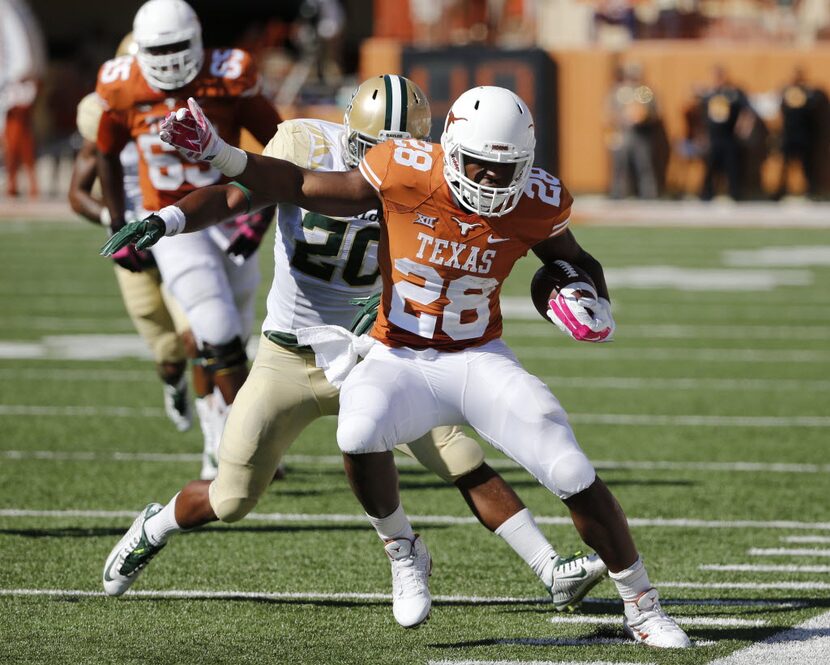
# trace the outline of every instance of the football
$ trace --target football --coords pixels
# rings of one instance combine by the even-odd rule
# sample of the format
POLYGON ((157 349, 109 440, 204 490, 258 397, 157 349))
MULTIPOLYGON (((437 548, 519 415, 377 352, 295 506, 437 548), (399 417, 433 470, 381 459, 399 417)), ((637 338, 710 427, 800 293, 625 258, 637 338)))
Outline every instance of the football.
POLYGON ((551 322, 546 313, 549 309, 548 302, 558 294, 560 289, 575 282, 584 282, 595 288, 592 278, 582 268, 562 260, 558 260, 549 265, 544 265, 537 270, 531 281, 531 298, 535 307, 539 313, 546 321, 551 322))

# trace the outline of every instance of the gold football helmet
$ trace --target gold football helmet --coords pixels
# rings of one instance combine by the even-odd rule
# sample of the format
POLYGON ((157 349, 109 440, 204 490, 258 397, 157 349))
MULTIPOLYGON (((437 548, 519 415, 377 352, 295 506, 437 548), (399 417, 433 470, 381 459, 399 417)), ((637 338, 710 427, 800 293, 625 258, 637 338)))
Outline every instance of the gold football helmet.
POLYGON ((367 150, 381 142, 391 139, 410 138, 427 139, 431 128, 431 113, 428 100, 420 88, 413 82, 405 77, 394 75, 383 75, 369 79, 361 84, 354 92, 344 115, 345 135, 345 162, 351 167, 357 166, 367 150))
POLYGON ((116 57, 127 55, 135 55, 139 49, 133 38, 132 32, 130 32, 122 39, 116 51, 115 56, 116 57))

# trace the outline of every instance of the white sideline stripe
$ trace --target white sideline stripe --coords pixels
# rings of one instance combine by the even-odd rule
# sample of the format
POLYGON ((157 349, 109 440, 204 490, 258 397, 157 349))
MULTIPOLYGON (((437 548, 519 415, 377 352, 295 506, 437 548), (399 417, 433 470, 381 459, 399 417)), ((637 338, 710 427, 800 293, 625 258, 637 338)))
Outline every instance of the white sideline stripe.
POLYGON ((824 565, 774 565, 752 564, 705 564, 698 567, 700 570, 717 571, 752 572, 765 572, 806 573, 830 573, 830 566, 824 565))
MULTIPOLYGON (((746 619, 726 617, 696 616, 674 616, 675 621, 680 625, 726 627, 762 627, 768 625, 768 621, 761 619, 746 619)), ((554 624, 584 624, 607 625, 618 625, 621 617, 613 616, 592 616, 581 615, 577 616, 553 616, 548 620, 554 624)))
MULTIPOLYGON (((701 528, 705 529, 718 528, 750 528, 830 530, 830 522, 759 521, 749 520, 717 521, 681 518, 677 519, 657 518, 628 518, 629 525, 643 527, 680 528, 701 528)), ((333 523, 366 524, 367 518, 361 515, 344 514, 250 513, 246 520, 273 523, 333 523)), ((134 518, 138 511, 70 510, 39 510, 12 508, 0 509, 0 517, 47 517, 134 518)), ((421 524, 448 525, 477 525, 478 521, 472 516, 463 517, 443 515, 410 515, 410 519, 421 524)), ((559 525, 572 525, 571 519, 566 517, 533 516, 538 524, 559 525)))
POLYGON ((657 582, 654 587, 663 588, 703 589, 740 590, 775 590, 808 591, 830 591, 830 583, 818 582, 782 582, 758 583, 754 582, 740 583, 729 583, 731 582, 717 583, 687 582, 657 582))
MULTIPOLYGON (((746 416, 664 415, 626 414, 571 413, 569 418, 574 424, 597 425, 641 426, 706 426, 729 427, 795 427, 818 428, 830 427, 830 417, 826 416, 760 416, 756 417, 746 416)), ((128 417, 166 417, 163 409, 150 407, 96 406, 69 405, 65 406, 19 405, 0 404, 0 416, 80 417, 101 416, 128 417)))
POLYGON ((632 377, 589 377, 555 376, 548 375, 539 377, 555 391, 562 388, 594 388, 631 390, 635 389, 658 390, 689 390, 760 391, 783 392, 825 391, 830 390, 830 380, 767 379, 728 379, 683 377, 672 378, 632 377))
POLYGON ((578 347, 526 346, 512 345, 512 350, 521 357, 534 359, 586 361, 591 360, 607 362, 617 360, 656 361, 684 361, 730 363, 830 363, 830 354, 824 351, 800 350, 747 349, 705 348, 701 349, 689 348, 646 348, 640 349, 618 348, 598 348, 594 346, 580 351, 578 347))
POLYGON ((709 665, 758 665, 807 664, 823 664, 830 663, 830 612, 826 612, 804 622, 727 656, 713 661, 709 665))
MULTIPOLYGON (((733 462, 684 462, 662 461, 639 462, 635 461, 599 461, 592 463, 597 470, 669 470, 692 471, 755 472, 791 473, 830 473, 830 465, 783 463, 733 462)), ((0 458, 13 459, 31 459, 68 461, 173 462, 191 462, 201 460, 201 454, 191 453, 140 453, 118 452, 24 450, 0 450, 0 458)), ((342 458, 334 455, 290 455, 285 456, 284 461, 289 464, 308 464, 342 466, 342 458)), ((520 469, 516 463, 508 459, 494 459, 488 461, 489 466, 499 469, 520 469)), ((420 467, 420 463, 410 458, 400 455, 395 458, 398 467, 420 467)))
POLYGON ((795 549, 783 548, 750 548, 747 553, 751 556, 802 556, 825 557, 830 557, 830 549, 794 548, 795 549))
POLYGON ((826 544, 830 543, 830 537, 826 536, 816 536, 790 536, 782 537, 781 540, 788 543, 807 543, 826 544))

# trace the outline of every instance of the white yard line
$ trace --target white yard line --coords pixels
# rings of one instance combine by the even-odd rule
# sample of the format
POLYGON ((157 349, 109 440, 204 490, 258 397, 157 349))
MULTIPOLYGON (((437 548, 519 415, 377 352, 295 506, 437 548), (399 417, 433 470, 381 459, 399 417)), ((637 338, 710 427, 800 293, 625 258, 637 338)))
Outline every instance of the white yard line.
MULTIPOLYGON (((283 600, 388 600, 391 596, 386 593, 368 593, 346 592, 341 593, 291 592, 265 592, 198 590, 171 590, 163 591, 141 590, 129 590, 125 596, 161 598, 283 600)), ((759 606, 789 609, 803 607, 806 603, 789 601, 757 600, 686 599, 680 600, 661 600, 662 605, 715 606, 759 606)), ((503 596, 487 597, 452 595, 437 595, 432 597, 436 603, 451 604, 537 604, 546 605, 550 603, 550 597, 507 597, 503 596)), ((0 589, 0 596, 10 596, 109 597, 101 591, 52 589, 0 589)), ((583 601, 590 604, 620 604, 619 600, 589 599, 583 601)))
POLYGON ((822 665, 830 663, 830 612, 825 612, 794 627, 776 634, 762 641, 711 662, 710 665, 782 665, 809 664, 822 665))
MULTIPOLYGON (((649 471, 656 470, 718 472, 760 472, 805 474, 830 473, 830 464, 765 463, 740 461, 730 462, 619 461, 596 460, 592 463, 597 470, 638 470, 649 471)), ((102 452, 88 451, 77 451, 19 450, 0 450, 0 458, 20 460, 35 459, 50 461, 81 461, 158 462, 162 463, 177 462, 188 463, 200 460, 202 454, 174 453, 136 453, 113 451, 102 452)), ((342 457, 335 455, 314 455, 290 454, 285 457, 286 464, 302 464, 342 466, 342 457)), ((501 469, 520 469, 516 463, 508 459, 487 460, 491 467, 501 469)), ((400 454, 396 459, 396 464, 401 467, 420 467, 420 462, 400 454)))
POLYGON ((454 660, 446 659, 444 660, 431 660, 427 661, 427 665, 650 665, 647 663, 629 663, 617 661, 562 661, 558 660, 554 661, 549 660, 541 661, 536 660, 532 661, 520 660, 474 660, 466 659, 454 660))
MULTIPOLYGON (((674 615, 674 619, 679 625, 717 627, 762 627, 768 625, 768 621, 761 619, 745 619, 730 617, 692 616, 682 616, 674 615)), ((618 625, 622 619, 618 616, 596 616, 581 615, 577 616, 553 616, 548 620, 554 624, 582 624, 605 625, 618 625)))
MULTIPOLYGON (((720 528, 739 529, 759 529, 763 528, 776 529, 789 529, 830 530, 830 522, 761 521, 757 520, 731 520, 723 521, 680 518, 676 519, 660 518, 640 518, 632 517, 627 520, 632 526, 645 527, 700 529, 716 529, 720 528)), ((246 520, 273 523, 333 523, 366 524, 366 516, 351 514, 262 513, 250 513, 246 520)), ((119 519, 135 517, 137 511, 71 510, 37 510, 18 508, 0 508, 0 517, 17 518, 28 517, 89 518, 119 519)), ((412 521, 421 524, 446 525, 475 525, 479 522, 472 516, 428 515, 409 515, 412 521)), ((535 516, 535 521, 540 524, 561 525, 572 525, 572 520, 567 517, 555 517, 535 516)))
POLYGON ((598 348, 580 349, 576 347, 553 347, 545 345, 531 346, 511 345, 512 350, 520 357, 526 359, 561 360, 572 360, 578 362, 593 361, 632 360, 642 362, 667 361, 672 362, 684 361, 726 363, 830 363, 830 353, 816 350, 792 350, 705 348, 598 348))
POLYGON ((718 571, 749 572, 793 573, 830 573, 830 566, 824 565, 774 565, 752 564, 706 564, 698 566, 699 570, 718 571))
MULTIPOLYGON (((621 377, 606 376, 602 377, 560 376, 549 375, 540 377, 553 388, 587 388, 633 390, 676 390, 802 392, 830 391, 830 380, 794 379, 735 379, 684 377, 668 378, 625 376, 621 377)), ((0 368, 0 379, 15 380, 92 382, 103 381, 158 383, 159 379, 149 366, 142 370, 115 369, 27 368, 22 367, 18 369, 0 368)))
POLYGON ((824 557, 830 557, 830 549, 796 548, 791 549, 787 548, 750 548, 747 553, 751 556, 801 556, 824 557))
MULTIPOLYGON (((748 325, 744 326, 659 324, 646 325, 628 324, 618 329, 618 334, 624 339, 703 339, 778 340, 792 341, 825 340, 830 335, 827 325, 811 325, 802 327, 788 326, 748 325)), ((519 323, 508 317, 504 327, 505 335, 511 337, 529 337, 550 338, 556 331, 543 320, 519 323)), ((535 309, 530 308, 529 315, 535 318, 539 315, 535 309)))
POLYGON ((790 536, 782 537, 781 541, 789 543, 803 543, 826 544, 830 544, 830 537, 826 536, 807 535, 805 536, 790 536))
MULTIPOLYGON (((784 427, 825 428, 830 427, 830 416, 728 416, 682 415, 614 414, 590 413, 570 413, 569 418, 574 424, 632 426, 685 426, 740 427, 784 427)), ((1 404, 0 409, 0 416, 77 417, 113 416, 118 417, 166 417, 163 409, 149 407, 101 406, 72 405, 62 406, 28 405, 17 405, 1 404)))
POLYGON ((738 590, 758 590, 762 591, 771 590, 810 591, 830 591, 830 583, 818 582, 759 582, 733 583, 729 582, 719 583, 685 582, 673 581, 655 583, 654 587, 661 588, 703 589, 738 590))
POLYGON ((735 391, 806 392, 830 390, 830 380, 772 379, 729 379, 684 377, 672 378, 638 377, 590 377, 556 376, 547 375, 539 377, 555 391, 562 388, 589 388, 629 390, 680 390, 735 391))

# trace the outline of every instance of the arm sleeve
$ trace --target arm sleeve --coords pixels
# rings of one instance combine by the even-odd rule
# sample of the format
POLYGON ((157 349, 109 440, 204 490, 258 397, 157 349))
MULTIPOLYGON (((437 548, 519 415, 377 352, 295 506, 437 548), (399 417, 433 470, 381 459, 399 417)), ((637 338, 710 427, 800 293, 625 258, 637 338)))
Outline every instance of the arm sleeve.
POLYGON ((110 110, 106 110, 101 113, 96 139, 96 146, 101 153, 106 155, 119 154, 131 139, 129 130, 122 114, 110 110))

